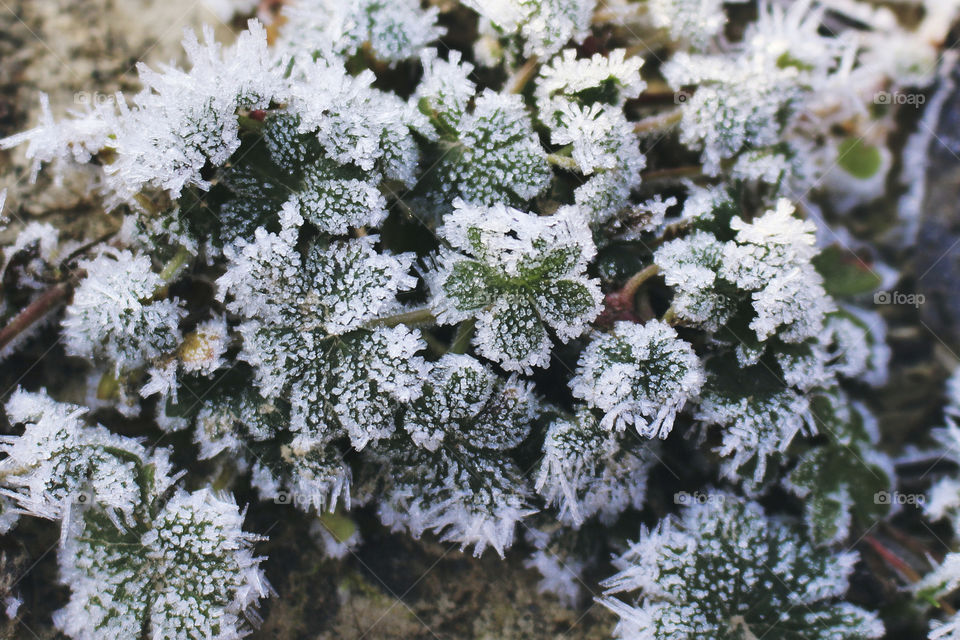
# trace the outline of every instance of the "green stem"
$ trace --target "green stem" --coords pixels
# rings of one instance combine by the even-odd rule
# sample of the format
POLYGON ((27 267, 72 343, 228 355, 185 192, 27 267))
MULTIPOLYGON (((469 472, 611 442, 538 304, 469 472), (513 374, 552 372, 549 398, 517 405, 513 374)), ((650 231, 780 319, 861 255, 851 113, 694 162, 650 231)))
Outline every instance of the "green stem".
POLYGON ((639 134, 643 134, 662 131, 670 128, 679 123, 682 119, 682 110, 678 108, 668 112, 648 117, 638 121, 634 125, 634 131, 639 134))
POLYGON ((539 63, 538 57, 534 55, 524 63, 522 67, 510 78, 506 84, 506 93, 517 94, 522 93, 524 89, 534 75, 539 63))
POLYGON ((547 155, 548 163, 566 170, 575 171, 579 169, 577 162, 572 157, 554 153, 547 155))
POLYGON ((195 256, 185 246, 180 246, 172 258, 165 264, 163 269, 159 275, 164 282, 169 283, 177 276, 181 268, 190 260, 195 256))
POLYGON ((475 331, 476 321, 474 317, 459 324, 453 341, 450 346, 448 352, 454 354, 464 354, 468 348, 475 331))
POLYGON ((393 327, 403 324, 409 326, 434 325, 438 322, 429 306, 398 314, 374 319, 365 324, 369 328, 373 328, 382 326, 387 327, 393 327))
POLYGON ((660 270, 659 266, 655 264, 651 264, 635 274, 630 278, 627 281, 621 289, 621 295, 626 299, 632 299, 636 292, 643 283, 657 275, 660 270))

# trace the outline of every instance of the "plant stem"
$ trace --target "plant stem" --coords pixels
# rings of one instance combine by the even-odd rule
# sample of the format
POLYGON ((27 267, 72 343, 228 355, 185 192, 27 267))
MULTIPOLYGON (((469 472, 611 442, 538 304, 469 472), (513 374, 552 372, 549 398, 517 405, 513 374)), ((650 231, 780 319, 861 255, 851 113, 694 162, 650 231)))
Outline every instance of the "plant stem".
POLYGON ((468 347, 475 331, 476 321, 474 317, 459 324, 453 341, 450 346, 448 352, 454 354, 464 354, 468 347))
POLYGON ((675 109, 670 111, 645 118, 635 123, 634 128, 635 133, 640 134, 663 131, 675 125, 681 121, 683 115, 681 109, 675 109))
POLYGON ((579 169, 577 162, 572 157, 555 153, 547 154, 548 163, 566 170, 575 171, 579 169))
POLYGON ((366 323, 365 327, 372 328, 383 326, 388 327, 394 327, 402 324, 410 326, 429 325, 434 325, 438 322, 429 307, 424 307, 398 314, 374 319, 366 323))
POLYGON ((65 281, 53 286, 23 309, 11 322, 0 331, 0 349, 4 348, 18 336, 63 302, 70 293, 77 278, 73 277, 65 281))
POLYGON ((174 279, 180 270, 189 260, 193 258, 193 253, 184 246, 180 246, 177 250, 174 255, 164 266, 160 274, 162 280, 168 283, 174 279))
POLYGON ((506 93, 517 94, 522 93, 528 83, 535 73, 539 60, 535 54, 525 62, 508 80, 506 84, 506 93))
POLYGON ((651 264, 635 274, 630 278, 627 281, 621 289, 620 294, 626 299, 632 299, 641 285, 645 282, 658 274, 660 270, 659 266, 655 264, 651 264))
POLYGON ((699 165, 686 166, 648 171, 641 174, 644 181, 662 180, 680 180, 684 178, 697 178, 703 176, 703 168, 699 165))

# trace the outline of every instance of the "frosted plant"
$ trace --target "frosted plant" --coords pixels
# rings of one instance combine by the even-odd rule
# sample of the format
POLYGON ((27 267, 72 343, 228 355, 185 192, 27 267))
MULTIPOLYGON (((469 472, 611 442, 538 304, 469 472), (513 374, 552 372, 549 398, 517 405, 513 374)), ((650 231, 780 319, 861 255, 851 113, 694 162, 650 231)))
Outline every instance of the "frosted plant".
POLYGON ((165 279, 153 270, 150 257, 125 250, 107 250, 91 260, 82 261, 79 266, 86 271, 86 275, 77 287, 63 323, 67 353, 75 356, 100 359, 113 364, 117 370, 133 368, 160 357, 178 346, 180 338, 178 326, 184 314, 176 299, 155 298, 165 279))
POLYGON ((597 281, 586 277, 584 269, 596 250, 579 210, 572 206, 546 218, 502 206, 474 207, 460 201, 439 232, 456 251, 442 254, 438 272, 432 276, 433 306, 441 323, 451 323, 476 318, 477 333, 474 341, 480 354, 497 361, 507 370, 529 372, 532 368, 548 366, 551 343, 547 328, 553 329, 559 339, 564 342, 581 334, 600 311, 600 293, 597 281))
POLYGON ((490 205, 501 202, 519 204, 541 193, 549 186, 552 175, 545 153, 532 126, 529 115, 520 96, 497 92, 487 89, 474 97, 474 84, 466 78, 472 67, 459 62, 459 55, 453 53, 448 61, 440 60, 431 49, 422 56, 424 78, 416 93, 420 111, 429 117, 432 124, 427 134, 436 140, 431 151, 431 171, 424 184, 426 196, 433 206, 446 209, 456 197, 470 203, 490 205))
POLYGON ((666 438, 672 428, 677 413, 688 401, 699 393, 704 377, 698 357, 690 345, 679 338, 674 329, 659 321, 652 321, 644 325, 622 322, 616 324, 612 333, 600 336, 591 342, 581 355, 576 375, 570 382, 573 395, 604 414, 599 426, 608 429, 622 430, 632 425, 641 436, 666 438))
POLYGON ((666 283, 674 289, 673 308, 678 317, 691 324, 715 333, 731 319, 735 312, 739 293, 734 283, 724 282, 719 273, 723 264, 724 246, 713 234, 702 231, 695 231, 687 237, 671 241, 662 246, 655 255, 656 262, 663 272, 666 283))
MULTIPOLYGON (((623 637, 780 637, 789 621, 802 637, 875 637, 875 619, 850 605, 836 604, 853 556, 827 554, 887 512, 870 497, 896 481, 862 397, 863 383, 882 383, 889 359, 880 318, 849 305, 881 284, 816 242, 845 237, 841 210, 875 196, 899 158, 900 105, 877 105, 876 91, 928 83, 950 20, 934 5, 907 27, 887 7, 842 1, 737 3, 621 0, 371 1, 295 0, 258 6, 270 29, 252 21, 231 46, 187 36, 187 66, 140 67, 143 90, 56 120, 43 98, 39 126, 0 143, 23 146, 34 171, 49 163, 56 177, 81 177, 94 200, 127 216, 110 240, 73 238, 44 223, 29 224, 3 248, 0 355, 33 345, 22 339, 45 331, 88 364, 86 407, 138 417, 137 433, 168 437, 193 486, 252 487, 261 501, 296 504, 311 518, 311 537, 332 557, 375 539, 347 510, 359 504, 393 528, 504 556, 524 527, 546 588, 572 603, 628 523, 658 514, 674 483, 725 483, 749 495, 789 490, 788 508, 807 528, 804 540, 742 503, 697 505, 651 532, 626 557, 618 588, 646 587, 646 600, 617 604, 623 637), (729 585, 728 564, 756 585, 719 614, 713 604, 729 585), (672 480, 667 474, 679 456, 694 473, 672 480)), ((62 569, 75 594, 56 622, 72 636, 239 637, 254 602, 267 592, 237 507, 226 495, 180 489, 163 451, 86 424, 79 408, 17 395, 10 416, 31 423, 23 436, 1 439, 0 530, 26 512, 63 521, 62 569)), ((956 485, 945 485, 936 504, 952 511, 956 485)))
POLYGON ((593 212, 594 221, 601 222, 628 206, 631 190, 640 186, 640 172, 647 162, 639 147, 639 141, 623 111, 625 100, 638 97, 646 86, 638 74, 643 61, 637 58, 627 59, 623 50, 612 51, 606 58, 597 54, 588 59, 577 59, 574 50, 567 49, 550 65, 543 68, 536 90, 540 120, 551 129, 551 143, 564 146, 557 154, 561 156, 567 151, 577 170, 593 177, 575 190, 575 202, 593 212))
POLYGON ((496 0, 492 2, 482 2, 478 0, 465 0, 465 4, 495 25, 498 31, 506 36, 519 35, 523 41, 523 51, 526 56, 541 56, 546 57, 562 48, 572 38, 583 39, 588 29, 596 0, 496 0))
POLYGON ((395 304, 395 292, 413 287, 413 279, 406 274, 413 256, 376 253, 373 236, 312 246, 302 258, 285 236, 271 234, 258 228, 255 240, 230 252, 230 266, 218 283, 223 293, 232 296, 227 308, 246 319, 239 329, 244 345, 240 357, 254 368, 261 393, 268 398, 281 396, 290 401, 292 429, 309 440, 326 441, 338 433, 347 433, 356 449, 363 448, 371 439, 386 437, 392 430, 387 423, 396 403, 418 397, 423 360, 413 355, 423 347, 417 336, 404 326, 364 329, 364 325, 395 304))
MULTIPOLYGON (((934 435, 939 446, 930 453, 933 459, 945 459, 955 464, 960 458, 960 429, 955 422, 960 415, 960 374, 956 369, 946 383, 947 404, 944 408, 945 427, 934 431, 934 435)), ((929 499, 924 505, 925 514, 933 520, 946 519, 949 523, 954 542, 960 535, 960 482, 954 473, 938 480, 930 490, 929 499)), ((938 565, 919 582, 913 585, 918 597, 929 602, 933 602, 954 592, 960 587, 960 554, 955 549, 955 543, 938 565)), ((960 615, 952 613, 943 620, 934 619, 931 623, 928 638, 932 640, 950 640, 960 635, 960 615)))
POLYGON ((6 405, 9 421, 26 425, 22 436, 5 436, 2 446, 6 457, 0 463, 3 490, 24 513, 63 521, 59 556, 61 581, 72 591, 67 606, 54 614, 54 624, 70 637, 85 640, 103 636, 130 637, 145 632, 161 638, 235 638, 243 634, 247 623, 244 617, 270 591, 251 546, 261 538, 241 530, 243 517, 232 499, 216 496, 207 488, 189 494, 176 486, 166 450, 147 451, 138 441, 112 434, 100 426, 86 426, 81 407, 54 402, 48 396, 17 391, 6 405))
POLYGON ((447 353, 435 364, 419 399, 410 404, 400 423, 413 441, 405 446, 396 441, 382 454, 390 467, 386 476, 386 501, 381 507, 381 516, 387 525, 407 527, 417 538, 426 530, 433 530, 465 547, 473 545, 478 556, 489 544, 501 555, 513 540, 515 523, 531 512, 521 471, 504 453, 519 445, 528 435, 538 404, 528 385, 513 378, 503 381, 473 357, 447 353))
POLYGON ((578 525, 597 514, 603 522, 611 523, 622 511, 630 507, 640 508, 646 495, 647 474, 657 459, 651 443, 631 448, 632 439, 611 432, 599 424, 595 416, 583 408, 575 416, 558 418, 548 428, 543 446, 543 453, 536 479, 536 489, 550 503, 558 505, 560 520, 578 525))
POLYGON ((822 279, 809 261, 815 253, 812 222, 803 222, 793 216, 794 208, 786 199, 780 199, 775 208, 751 223, 745 223, 736 216, 730 223, 732 230, 737 231, 736 242, 725 246, 721 276, 735 283, 740 290, 752 291, 753 306, 757 316, 749 324, 761 342, 776 332, 786 342, 797 342, 816 334, 822 327, 825 313, 832 309, 822 286, 822 279))
POLYGON ((698 0, 691 2, 684 0, 650 0, 647 4, 651 21, 654 26, 667 30, 674 40, 687 40, 697 47, 702 47, 721 32, 727 21, 722 1, 718 0, 698 0))
POLYGON ((841 391, 837 390, 832 393, 819 394, 811 400, 811 409, 820 430, 828 439, 826 444, 811 449, 803 454, 784 482, 786 487, 804 500, 806 522, 812 539, 817 543, 830 544, 847 539, 854 523, 865 529, 884 516, 889 506, 876 496, 892 492, 894 475, 892 461, 874 447, 879 437, 875 420, 862 405, 853 402, 841 391))
POLYGON ((621 572, 606 581, 603 603, 620 617, 615 636, 626 639, 761 638, 785 638, 799 635, 811 639, 849 639, 880 638, 885 630, 877 615, 840 600, 848 589, 848 577, 858 557, 854 551, 836 554, 813 547, 788 524, 767 518, 759 505, 725 493, 712 492, 707 500, 686 508, 679 517, 669 516, 654 528, 642 530, 639 540, 614 562, 621 572), (616 594, 628 594, 626 602, 612 596, 616 594))
POLYGON ((297 0, 284 8, 284 16, 289 26, 283 30, 281 46, 300 54, 312 55, 317 52, 352 55, 367 46, 378 59, 395 62, 416 56, 421 49, 444 34, 444 30, 436 25, 438 10, 434 7, 423 11, 418 0, 394 0, 390 2, 379 0, 365 0, 353 3, 344 3, 333 0, 297 0))
POLYGON ((743 369, 729 356, 711 361, 706 380, 694 417, 706 425, 722 426, 722 440, 716 452, 728 458, 722 467, 724 475, 731 478, 747 475, 740 469, 749 463, 753 482, 761 483, 766 475, 769 459, 785 452, 796 436, 801 433, 812 434, 817 432, 817 423, 811 411, 809 399, 796 390, 784 386, 763 364, 743 369))
MULTIPOLYGON (((780 199, 775 207, 749 224, 736 215, 729 222, 730 230, 736 232, 735 239, 722 243, 705 231, 697 231, 687 237, 669 242, 658 250, 655 259, 663 270, 666 281, 677 290, 674 310, 679 317, 714 332, 731 320, 746 298, 752 301, 752 318, 747 326, 755 333, 757 343, 762 343, 775 334, 785 342, 800 342, 817 334, 822 330, 826 314, 834 308, 823 288, 822 280, 811 261, 816 252, 814 226, 793 216, 794 208, 786 199, 780 199)), ((756 346, 752 355, 744 344, 743 356, 747 361, 756 358, 756 346)), ((735 340, 745 342, 747 336, 734 333, 735 340)))
MULTIPOLYGON (((368 173, 376 167, 389 178, 407 181, 411 164, 417 163, 418 151, 410 135, 410 126, 426 127, 425 119, 410 105, 396 96, 373 89, 374 74, 367 69, 356 76, 350 75, 340 59, 300 57, 291 68, 291 77, 295 80, 287 90, 289 94, 288 110, 298 118, 297 132, 315 136, 326 155, 332 160, 345 165, 353 164, 368 173)), ((287 145, 284 141, 273 145, 274 154, 287 145)), ((283 150, 284 155, 294 150, 283 150)))

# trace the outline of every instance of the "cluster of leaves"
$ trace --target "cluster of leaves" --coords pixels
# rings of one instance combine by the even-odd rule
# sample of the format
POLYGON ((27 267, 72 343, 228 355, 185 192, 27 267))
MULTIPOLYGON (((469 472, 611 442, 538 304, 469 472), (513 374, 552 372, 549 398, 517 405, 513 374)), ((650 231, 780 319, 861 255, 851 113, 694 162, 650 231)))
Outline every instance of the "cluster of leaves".
MULTIPOLYGON (((502 556, 524 526, 548 588, 573 600, 578 571, 601 555, 569 545, 591 527, 645 508, 650 472, 665 467, 660 439, 704 460, 705 473, 752 498, 784 488, 804 501, 803 528, 784 525, 731 493, 665 520, 623 556, 610 592, 643 590, 634 604, 605 600, 621 617, 622 637, 761 637, 781 623, 807 638, 873 638, 883 627, 873 615, 839 600, 855 557, 829 550, 885 514, 867 495, 894 482, 867 409, 849 399, 856 382, 881 383, 887 366, 882 320, 828 296, 843 273, 818 257, 817 227, 802 218, 814 186, 835 197, 865 201, 890 167, 882 134, 893 129, 894 114, 868 109, 876 87, 928 83, 934 74, 918 72, 935 46, 881 10, 845 15, 841 36, 831 32, 825 5, 758 3, 757 15, 735 39, 724 34, 728 7, 714 0, 595 3, 588 0, 467 1, 445 9, 479 21, 472 51, 436 46, 444 16, 415 2, 301 0, 288 5, 274 38, 255 20, 229 47, 187 36, 188 69, 141 67, 142 93, 57 121, 44 105, 40 126, 0 142, 2 148, 24 144, 35 169, 87 173, 91 191, 127 217, 108 245, 80 246, 76 285, 59 327, 67 352, 91 364, 89 405, 135 415, 152 410, 158 430, 189 431, 205 466, 245 473, 264 500, 287 497, 312 514, 369 503, 387 526, 419 536, 428 530, 480 553, 490 546, 502 556), (659 44, 668 60, 641 80, 643 37, 659 44), (881 55, 892 36, 912 45, 910 63, 881 55), (561 572, 550 550, 566 544, 574 571, 561 572), (671 109, 660 106, 664 86, 676 91, 671 109), (700 157, 693 173, 673 160, 700 157), (672 170, 696 181, 669 180, 672 170)), ((81 424, 77 409, 21 394, 9 409, 12 420, 34 425, 5 444, 6 528, 17 510, 63 520, 62 576, 75 593, 58 623, 73 638, 92 637, 102 629, 150 629, 155 637, 234 637, 242 611, 267 592, 234 504, 208 491, 177 490, 164 453, 81 424), (95 507, 74 518, 65 496, 92 485, 95 507), (53 423, 70 432, 64 444, 28 444, 53 423)), ((18 276, 22 308, 59 276, 57 259, 77 252, 51 229, 31 224, 5 253, 4 271, 18 276)))

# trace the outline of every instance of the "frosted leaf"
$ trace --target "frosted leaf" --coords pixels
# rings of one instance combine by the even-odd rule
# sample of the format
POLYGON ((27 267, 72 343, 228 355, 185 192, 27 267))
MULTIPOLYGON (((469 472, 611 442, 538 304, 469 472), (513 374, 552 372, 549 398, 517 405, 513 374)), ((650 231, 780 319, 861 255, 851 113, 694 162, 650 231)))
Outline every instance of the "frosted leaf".
POLYGON ((822 279, 809 260, 816 254, 814 224, 793 217, 794 208, 787 199, 780 199, 776 207, 750 223, 745 223, 738 216, 731 219, 730 228, 737 232, 736 241, 725 246, 720 275, 743 290, 752 291, 753 306, 757 316, 749 324, 762 342, 775 333, 785 342, 798 342, 818 334, 822 329, 826 313, 833 311, 833 303, 824 291, 822 279))
POLYGON ((877 499, 879 494, 893 492, 894 470, 892 460, 875 448, 878 435, 873 418, 863 406, 854 402, 837 388, 829 392, 816 393, 810 406, 820 431, 827 437, 827 441, 804 453, 783 483, 788 490, 803 499, 805 521, 813 541, 819 544, 834 544, 848 539, 854 524, 862 529, 871 526, 886 515, 890 506, 877 499))
POLYGON ((25 424, 22 435, 0 437, 0 449, 6 456, 0 463, 0 473, 3 477, 3 494, 14 500, 19 510, 34 516, 57 519, 94 502, 120 515, 129 523, 141 501, 141 491, 160 493, 171 484, 170 467, 165 450, 150 455, 138 441, 113 434, 101 426, 88 427, 83 418, 87 410, 75 405, 55 402, 43 393, 30 393, 17 390, 6 404, 7 416, 12 424, 25 424), (141 476, 147 467, 152 467, 152 483, 141 487, 141 476))
POLYGON ((655 319, 643 325, 619 321, 611 334, 601 334, 593 340, 581 354, 576 374, 569 382, 573 395, 586 401, 587 405, 605 413, 600 425, 604 429, 622 431, 632 424, 641 436, 666 438, 672 428, 675 417, 689 399, 696 397, 703 383, 704 374, 698 357, 689 344, 679 338, 672 327, 655 319))
POLYGON ((634 640, 675 639, 780 637, 786 628, 810 640, 853 640, 882 637, 885 627, 876 615, 840 600, 848 588, 848 577, 859 557, 853 552, 836 554, 812 546, 783 522, 767 519, 759 505, 722 492, 709 492, 706 500, 685 508, 679 517, 669 516, 652 529, 642 529, 639 540, 614 562, 620 572, 605 582, 605 597, 600 601, 620 617, 614 636, 634 640), (613 597, 621 593, 626 600, 613 597))
POLYGON ((834 356, 832 367, 837 374, 846 378, 861 380, 873 386, 885 385, 891 350, 886 341, 886 325, 879 313, 845 306, 841 311, 828 316, 820 339, 821 343, 830 345, 834 356))
POLYGON ((547 327, 552 328, 562 342, 581 334, 599 312, 601 300, 598 281, 586 277, 585 269, 596 250, 583 217, 575 207, 564 207, 554 216, 540 217, 503 206, 477 207, 458 201, 439 232, 454 248, 465 253, 444 252, 437 270, 430 278, 434 309, 440 322, 451 323, 474 317, 478 320, 474 342, 480 354, 500 362, 509 371, 530 371, 533 366, 545 366, 549 363, 550 345, 547 327))
POLYGON ((736 206, 727 187, 723 185, 708 187, 700 187, 692 183, 686 183, 688 194, 684 201, 681 216, 681 220, 695 223, 713 221, 721 213, 739 211, 736 206))
POLYGON ((245 319, 238 329, 244 344, 240 357, 254 368, 256 382, 265 398, 284 397, 292 404, 291 428, 314 439, 327 441, 335 434, 346 432, 357 449, 393 431, 389 418, 397 404, 419 396, 425 363, 413 355, 424 346, 418 335, 403 326, 358 331, 362 326, 396 304, 395 293, 414 287, 416 280, 407 274, 413 258, 412 254, 392 255, 375 251, 375 235, 309 246, 303 259, 286 238, 257 229, 256 241, 226 252, 231 264, 218 282, 222 296, 231 295, 228 308, 245 319))
POLYGON ((216 391, 206 398, 195 417, 193 439, 199 450, 198 458, 202 460, 212 458, 225 451, 239 458, 245 457, 246 443, 266 440, 276 435, 289 425, 289 417, 275 404, 261 397, 254 391, 237 392, 227 391, 216 391))
POLYGON ((669 84, 679 91, 690 85, 697 85, 696 91, 687 97, 682 106, 681 141, 692 148, 703 150, 702 159, 705 171, 711 175, 720 173, 722 161, 733 157, 743 149, 771 146, 778 142, 782 128, 780 114, 796 99, 798 92, 795 81, 795 69, 780 69, 759 57, 735 59, 716 56, 694 55, 678 51, 664 67, 663 72, 669 84))
POLYGON ((520 96, 499 94, 488 89, 476 97, 473 109, 454 122, 455 116, 440 114, 442 120, 451 122, 454 130, 441 140, 441 157, 433 171, 438 185, 433 199, 445 204, 459 197, 470 203, 489 205, 504 201, 519 202, 528 200, 543 192, 550 184, 553 174, 520 96))
MULTIPOLYGON (((571 156, 584 175, 590 175, 597 171, 610 170, 619 170, 617 178, 626 184, 618 191, 624 194, 616 204, 616 209, 623 208, 630 194, 630 190, 640 185, 640 172, 645 166, 645 158, 639 148, 639 142, 633 131, 633 127, 625 118, 621 112, 597 105, 583 108, 573 103, 561 102, 554 113, 554 127, 551 134, 551 143, 562 145, 571 145, 571 156)), ((596 210, 613 209, 614 203, 594 205, 596 210)))
POLYGON ((696 231, 686 237, 667 242, 655 252, 654 261, 660 268, 667 285, 673 289, 674 295, 672 306, 678 317, 692 325, 714 332, 729 321, 735 312, 739 296, 734 285, 723 282, 719 276, 724 257, 724 245, 711 234, 703 231, 696 231))
POLYGON ((298 0, 284 7, 283 14, 286 19, 277 45, 290 54, 310 56, 317 51, 333 51, 348 58, 367 45, 377 58, 391 63, 412 57, 426 45, 444 35, 444 29, 436 25, 438 10, 435 6, 423 11, 418 0, 394 0, 386 3, 378 0, 362 0, 358 2, 345 3, 334 0, 298 0))
POLYGON ((559 418, 550 424, 543 445, 543 454, 536 477, 536 490, 549 503, 559 507, 559 519, 563 522, 578 527, 588 518, 598 515, 601 521, 610 524, 628 507, 641 508, 646 492, 648 472, 657 459, 650 448, 653 444, 645 444, 634 451, 626 447, 620 438, 602 426, 589 411, 581 410, 573 418, 559 418))
POLYGON ((163 65, 158 73, 141 64, 138 68, 144 89, 134 97, 130 107, 121 101, 119 117, 109 145, 116 153, 115 160, 104 167, 109 188, 122 200, 129 200, 146 186, 165 189, 176 198, 188 184, 208 188, 209 184, 200 173, 208 161, 215 166, 222 166, 240 145, 237 112, 241 109, 264 109, 281 89, 281 71, 273 62, 273 57, 267 46, 266 31, 257 21, 251 21, 232 46, 224 48, 214 41, 212 28, 204 28, 204 44, 200 43, 192 32, 187 32, 184 45, 191 67, 190 72, 163 65))
POLYGON ((180 338, 178 326, 184 313, 176 299, 153 299, 165 281, 153 271, 149 256, 107 248, 93 260, 80 261, 80 268, 86 270, 86 275, 75 289, 72 302, 67 308, 63 324, 65 347, 68 354, 86 358, 100 358, 114 363, 118 370, 135 368, 176 348, 180 338))
POLYGON ((415 165, 417 161, 416 147, 410 138, 410 126, 424 127, 423 117, 410 105, 395 95, 376 90, 371 86, 376 76, 368 69, 355 76, 350 75, 339 60, 323 58, 308 60, 297 60, 292 72, 295 81, 290 84, 288 110, 299 117, 298 133, 315 135, 328 158, 342 164, 353 164, 368 172, 381 165, 389 176, 398 177, 410 169, 399 165, 415 165))
POLYGON ((474 67, 470 63, 462 62, 460 51, 450 50, 447 61, 438 57, 438 50, 430 48, 421 53, 421 61, 423 68, 423 76, 414 96, 424 110, 435 112, 446 127, 454 127, 467 112, 469 102, 476 92, 476 85, 468 78, 474 67))
POLYGON ((514 378, 503 380, 477 360, 467 355, 445 354, 433 367, 422 396, 408 407, 403 418, 402 425, 416 445, 434 451, 444 443, 465 439, 470 446, 494 450, 505 450, 517 447, 526 436, 538 406, 529 385, 514 378))
POLYGON ((287 238, 258 229, 254 240, 226 253, 230 263, 227 271, 217 283, 222 295, 228 293, 233 297, 227 308, 243 317, 256 318, 273 323, 284 322, 291 326, 296 325, 300 331, 317 331, 327 335, 341 335, 359 327, 395 303, 394 294, 398 291, 413 288, 416 280, 407 274, 413 259, 412 254, 391 255, 375 251, 377 235, 332 242, 327 246, 313 244, 302 259, 287 238))
POLYGON ((384 524, 395 530, 406 529, 416 538, 428 530, 435 532, 445 540, 459 543, 461 548, 474 547, 474 555, 478 556, 490 546, 502 557, 504 552, 513 542, 516 523, 536 511, 528 507, 528 491, 520 471, 513 462, 498 449, 468 448, 468 442, 454 446, 444 446, 432 452, 424 448, 393 443, 383 452, 388 487, 378 512, 384 524))
POLYGON ((546 58, 561 49, 570 39, 581 40, 587 35, 596 0, 495 0, 491 1, 463 0, 465 4, 493 23, 499 30, 508 35, 519 34, 524 40, 523 52, 528 57, 535 55, 546 58))
POLYGON ((622 108, 627 99, 637 98, 647 86, 641 78, 639 71, 645 60, 639 56, 626 57, 626 49, 614 49, 606 55, 595 54, 587 59, 578 59, 576 49, 565 49, 560 56, 556 57, 542 68, 535 92, 542 119, 550 113, 551 108, 555 108, 557 102, 572 102, 583 106, 607 105, 617 110, 622 108))
POLYGON ((721 443, 717 449, 719 455, 727 457, 722 470, 726 477, 733 479, 742 476, 741 468, 751 462, 754 483, 761 483, 766 475, 768 461, 772 456, 783 453, 798 433, 816 433, 817 427, 808 398, 791 389, 771 384, 761 364, 734 374, 736 364, 720 364, 708 379, 693 417, 707 425, 717 425, 722 427, 721 443))
POLYGON ((299 209, 300 215, 326 233, 343 236, 351 228, 367 226, 376 227, 387 217, 386 200, 380 191, 376 182, 371 181, 367 173, 355 167, 337 165, 328 161, 319 161, 306 169, 303 184, 300 190, 292 196, 290 202, 299 209))
POLYGON ((709 43, 711 39, 720 34, 727 21, 723 0, 649 0, 648 9, 652 23, 659 28, 666 29, 674 40, 688 41, 696 47, 703 47, 709 43))
POLYGON ((55 625, 75 640, 90 640, 103 637, 133 637, 146 630, 153 639, 184 640, 192 638, 239 638, 248 630, 243 612, 269 593, 270 588, 259 566, 261 559, 252 554, 252 545, 263 538, 241 531, 242 517, 234 501, 221 498, 206 489, 194 493, 176 492, 142 534, 137 530, 119 530, 91 515, 69 534, 60 552, 61 580, 72 588, 69 604, 54 615, 55 625))
POLYGON ((444 539, 459 542, 462 547, 473 546, 477 556, 489 545, 501 555, 513 541, 515 523, 533 511, 528 508, 527 484, 507 452, 521 443, 528 434, 539 405, 529 385, 514 378, 501 379, 474 358, 466 355, 446 354, 438 360, 425 383, 422 397, 408 405, 401 422, 411 440, 392 439, 383 448, 373 452, 374 458, 383 458, 386 467, 381 472, 386 488, 386 499, 380 506, 380 515, 384 522, 395 529, 404 527, 418 538, 427 529, 442 535, 444 539))
POLYGON ((392 328, 378 328, 373 331, 333 340, 331 344, 321 346, 321 351, 315 354, 311 369, 291 386, 289 398, 291 405, 291 430, 303 434, 312 439, 327 440, 334 434, 345 431, 355 449, 360 450, 371 441, 387 437, 393 432, 393 417, 400 405, 419 397, 426 365, 416 353, 426 347, 418 334, 402 325, 392 328))
POLYGON ((48 95, 41 93, 39 98, 41 111, 37 127, 0 140, 0 149, 9 149, 27 143, 26 158, 32 161, 30 180, 34 182, 43 164, 53 164, 55 183, 60 184, 67 169, 87 163, 108 144, 108 137, 115 126, 115 108, 111 101, 95 101, 92 107, 88 104, 86 110, 73 112, 70 117, 59 121, 55 120, 50 108, 48 95))

